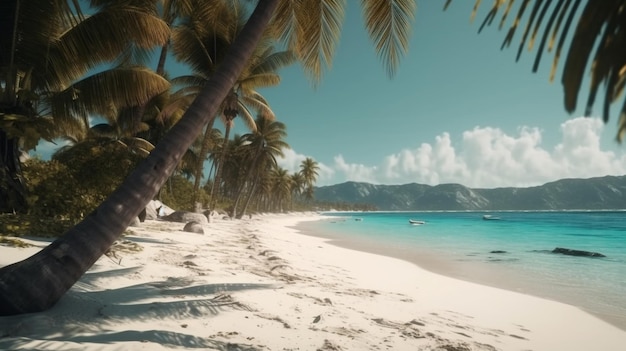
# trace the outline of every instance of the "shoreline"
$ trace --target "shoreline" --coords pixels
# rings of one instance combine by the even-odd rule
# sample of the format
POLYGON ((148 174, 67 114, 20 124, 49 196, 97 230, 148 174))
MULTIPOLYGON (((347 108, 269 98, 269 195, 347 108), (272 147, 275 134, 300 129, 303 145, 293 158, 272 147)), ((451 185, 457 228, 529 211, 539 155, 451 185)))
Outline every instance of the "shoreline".
MULTIPOLYGON (((446 253, 420 248, 412 248, 408 250, 374 239, 361 237, 347 236, 339 238, 339 232, 321 232, 313 222, 299 224, 296 228, 304 234, 327 239, 330 243, 340 247, 400 259, 413 264, 432 273, 467 282, 510 291, 573 306, 626 332, 626 316, 613 314, 606 307, 604 313, 593 308, 592 303, 585 301, 586 297, 569 294, 562 289, 555 289, 546 288, 545 283, 534 277, 522 274, 509 268, 497 267, 485 262, 468 261, 456 259, 446 253)), ((328 219, 334 219, 334 217, 324 217, 322 213, 320 220, 328 219)))
MULTIPOLYGON (((260 215, 241 221, 215 220, 205 227, 205 235, 183 233, 181 223, 149 221, 132 228, 117 248, 117 259, 102 257, 54 308, 41 313, 0 318, 0 349, 25 350, 79 349, 88 351, 193 349, 242 350, 460 350, 563 350, 580 351, 594 349, 617 350, 626 342, 626 332, 569 305, 434 274, 404 260, 339 247, 322 238, 308 235, 294 228, 300 223, 321 219, 318 214, 289 214, 285 215, 260 215), (132 251, 137 244, 142 250, 132 251)), ((0 265, 28 256, 34 249, 0 247, 0 265)))

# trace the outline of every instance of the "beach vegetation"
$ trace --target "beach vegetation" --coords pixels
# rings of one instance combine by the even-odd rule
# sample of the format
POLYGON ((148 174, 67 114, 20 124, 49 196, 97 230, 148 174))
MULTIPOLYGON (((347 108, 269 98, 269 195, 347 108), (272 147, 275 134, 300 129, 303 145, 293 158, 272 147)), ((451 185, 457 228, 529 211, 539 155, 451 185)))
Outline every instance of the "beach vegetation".
POLYGON ((29 211, 21 216, 28 219, 29 226, 23 226, 22 230, 28 230, 31 235, 48 236, 58 236, 93 210, 116 188, 145 155, 146 150, 139 146, 149 147, 147 143, 132 139, 126 141, 97 138, 85 140, 70 147, 65 147, 55 154, 52 160, 46 161, 34 158, 24 163, 24 177, 27 181, 29 197, 29 211), (131 141, 135 141, 136 145, 132 146, 131 141))
POLYGON ((302 172, 296 172, 291 175, 291 209, 293 210, 295 201, 302 199, 302 195, 305 189, 306 185, 302 172))
MULTIPOLYGON (((228 145, 235 118, 240 117, 246 127, 253 132, 256 127, 255 116, 272 120, 276 118, 268 103, 257 89, 274 86, 280 83, 279 69, 295 62, 295 57, 291 51, 277 51, 274 47, 274 43, 268 32, 255 50, 247 64, 236 80, 227 96, 221 103, 216 117, 223 123, 225 129, 221 147, 211 144, 214 118, 204 128, 204 137, 197 155, 197 163, 194 170, 194 196, 190 198, 192 204, 196 203, 203 173, 205 161, 209 152, 213 154, 213 165, 215 172, 211 185, 209 209, 213 209, 224 193, 224 185, 223 176, 228 149, 228 145)), ((223 63, 225 53, 235 40, 245 24, 245 17, 241 15, 247 13, 248 7, 239 2, 218 2, 218 5, 199 2, 199 10, 194 11, 173 30, 173 54, 179 61, 187 64, 192 70, 191 74, 175 78, 171 81, 189 96, 195 98, 205 84, 214 74, 217 67, 223 63), (206 6, 217 6, 211 12, 206 6)))
POLYGON ((10 0, 2 2, 0 40, 0 108, 0 144, 7 147, 0 148, 0 212, 28 212, 28 192, 22 172, 22 154, 35 148, 40 139, 52 141, 64 130, 87 118, 89 113, 98 114, 103 113, 113 106, 117 108, 141 104, 154 94, 168 89, 169 83, 164 79, 155 79, 155 73, 141 66, 126 64, 122 55, 131 52, 133 48, 147 48, 166 41, 169 29, 148 10, 138 10, 131 3, 101 4, 98 11, 88 16, 84 14, 78 1, 26 1, 10 0), (94 68, 117 60, 118 63, 92 75, 94 68), (103 32, 102 27, 110 28, 103 32))
MULTIPOLYGON (((28 197, 21 173, 20 149, 36 138, 52 139, 58 136, 44 126, 71 128, 78 121, 83 124, 92 115, 102 116, 111 126, 128 125, 118 137, 137 137, 163 122, 162 116, 175 117, 176 122, 158 130, 158 143, 119 186, 86 181, 100 166, 78 156, 58 167, 58 172, 73 176, 77 186, 87 184, 107 190, 110 194, 104 199, 90 193, 83 201, 100 204, 94 209, 81 211, 82 220, 33 257, 0 269, 0 311, 0 315, 41 311, 52 306, 97 259, 101 257, 176 172, 198 174, 200 168, 188 166, 204 162, 203 147, 211 143, 197 142, 201 134, 212 134, 214 119, 225 117, 227 131, 235 117, 242 116, 242 105, 257 113, 257 118, 270 118, 269 105, 254 89, 271 85, 250 84, 250 90, 241 80, 256 67, 264 67, 266 74, 279 67, 256 60, 265 53, 272 57, 273 51, 258 51, 269 41, 275 40, 298 60, 312 83, 316 85, 330 66, 340 35, 346 0, 262 0, 246 6, 253 11, 233 11, 239 1, 227 0, 179 2, 180 8, 171 1, 135 1, 119 0, 91 1, 95 6, 89 16, 82 15, 80 1, 8 1, 2 2, 0 44, 4 49, 0 55, 1 104, 0 145, 6 145, 0 166, 0 212, 26 211, 28 197), (161 100, 171 87, 161 63, 168 55, 161 55, 156 73, 141 63, 147 49, 158 47, 162 54, 182 43, 175 40, 173 28, 187 16, 202 12, 186 5, 200 5, 212 21, 205 21, 214 45, 224 44, 225 50, 213 51, 210 41, 204 48, 211 58, 209 77, 192 93, 184 88, 177 98, 161 100), (12 128, 20 123, 27 125, 36 120, 42 128, 12 128), (239 104, 246 95, 255 99, 252 103, 239 104), (220 22, 219 18, 232 18, 235 12, 237 21, 220 22), (87 77, 103 63, 112 64, 87 77), (18 283, 33 280, 39 282, 36 286, 18 283), (168 100, 170 104, 150 103, 168 100), (81 168, 93 164, 93 169, 81 168)), ((588 57, 596 46, 596 38, 603 40, 593 65, 592 92, 587 106, 593 105, 599 83, 606 83, 605 109, 621 95, 624 85, 623 54, 613 61, 611 53, 623 51, 624 0, 589 1, 575 31, 565 68, 566 110, 574 106, 588 57)), ((389 76, 394 76, 402 56, 406 53, 416 6, 414 0, 363 0, 362 5, 366 28, 389 76)), ((286 211, 293 200, 293 176, 270 162, 258 175, 257 187, 247 186, 248 192, 256 195, 256 210, 286 211)), ((212 202, 224 193, 236 194, 241 187, 231 185, 248 179, 242 163, 227 176, 226 152, 234 156, 228 162, 247 159, 235 151, 247 144, 240 138, 230 139, 226 131, 221 146, 212 152, 216 171, 209 194, 212 202)), ((566 22, 557 19, 554 32, 567 33, 574 8, 570 10, 554 10, 549 18, 566 16, 566 22)), ((543 20, 547 9, 537 1, 527 25, 535 31, 543 20)), ((486 22, 490 22, 501 5, 513 1, 497 1, 486 22)), ((112 162, 133 168, 122 159, 111 158, 112 162)), ((304 189, 305 198, 311 195, 312 185, 304 189)), ((303 175, 306 183, 317 170, 303 175)), ((564 6, 571 1, 558 1, 554 6, 564 6)), ((118 139, 107 139, 107 143, 118 143, 118 139)))
POLYGON ((313 159, 307 156, 300 165, 300 173, 304 181, 304 191, 303 193, 306 200, 312 200, 314 196, 314 191, 313 187, 318 176, 319 166, 317 162, 313 159))
POLYGON ((256 126, 255 131, 244 135, 245 142, 241 147, 245 149, 239 154, 244 158, 246 167, 242 181, 237 190, 233 206, 233 217, 240 218, 245 215, 252 201, 260 202, 259 195, 260 185, 264 175, 277 165, 276 157, 283 156, 283 150, 289 147, 285 140, 287 133, 285 124, 278 121, 269 120, 265 118, 257 118, 255 122, 256 126), (242 205, 239 210, 240 203, 242 205))
MULTIPOLYGON (((193 184, 189 179, 182 174, 175 174, 169 178, 159 193, 159 200, 166 204, 170 207, 178 210, 193 211, 197 208, 188 200, 192 198, 194 193, 193 184)), ((204 189, 200 188, 198 191, 197 199, 203 208, 207 206, 209 198, 204 189)))

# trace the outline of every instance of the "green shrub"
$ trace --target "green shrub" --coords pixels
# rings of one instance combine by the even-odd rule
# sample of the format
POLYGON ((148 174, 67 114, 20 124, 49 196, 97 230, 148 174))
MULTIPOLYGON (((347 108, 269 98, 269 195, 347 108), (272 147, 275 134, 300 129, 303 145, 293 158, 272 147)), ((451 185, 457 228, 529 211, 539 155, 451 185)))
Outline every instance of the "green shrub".
MULTIPOLYGON (((23 169, 24 176, 28 189, 29 213, 20 220, 24 223, 19 226, 19 231, 22 235, 26 231, 33 235, 48 236, 57 236, 79 221, 86 215, 95 209, 112 191, 116 189, 135 166, 142 157, 130 151, 124 144, 108 139, 90 139, 64 150, 49 161, 45 161, 38 159, 32 159, 25 162, 23 169)), ((11 224, 11 228, 15 229, 15 225, 11 224)), ((9 228, 5 224, 3 228, 9 228)))
MULTIPOLYGON (((193 183, 181 175, 172 175, 161 189, 160 195, 160 199, 163 203, 172 208, 178 210, 182 210, 193 211, 195 206, 190 202, 193 197, 193 183)), ((199 193, 198 200, 204 209, 208 204, 208 196, 204 190, 205 189, 199 189, 199 193)))

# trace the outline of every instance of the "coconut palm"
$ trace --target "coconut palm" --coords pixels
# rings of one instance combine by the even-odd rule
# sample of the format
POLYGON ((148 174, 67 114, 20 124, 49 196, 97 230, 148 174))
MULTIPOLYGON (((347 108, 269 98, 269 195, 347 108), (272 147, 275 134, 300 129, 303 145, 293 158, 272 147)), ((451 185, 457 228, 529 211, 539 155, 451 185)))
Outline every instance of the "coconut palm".
POLYGON ((291 206, 293 210, 293 201, 299 199, 305 189, 306 184, 305 179, 302 173, 300 172, 296 172, 291 175, 292 187, 292 192, 291 196, 292 202, 291 206))
POLYGON ((99 113, 113 106, 138 104, 146 101, 150 94, 167 89, 168 83, 163 79, 155 79, 152 73, 140 67, 121 67, 78 81, 90 70, 101 64, 115 60, 122 52, 130 47, 145 47, 164 42, 170 32, 160 20, 149 13, 124 6, 102 7, 100 11, 88 17, 84 16, 77 1, 58 0, 41 2, 31 1, 8 0, 2 2, 0 13, 0 48, 0 111, 0 170, 0 212, 24 209, 24 193, 20 174, 19 153, 35 146, 41 137, 50 140, 61 130, 72 128, 74 121, 84 118, 88 112, 99 113), (101 31, 102 26, 112 26, 110 31, 101 31), (136 82, 131 89, 119 88, 130 86, 128 82, 136 82))
MULTIPOLYGON (((197 11, 179 26, 174 31, 174 53, 179 60, 190 65, 195 74, 176 78, 173 83, 181 85, 192 94, 197 93, 213 74, 217 66, 223 63, 224 54, 242 29, 245 22, 238 14, 245 13, 243 5, 236 1, 234 6, 213 6, 211 10, 197 11)), ((228 141, 235 117, 240 117, 251 131, 255 126, 252 110, 264 117, 273 119, 274 115, 267 102, 255 89, 276 85, 281 81, 276 72, 278 69, 294 62, 294 56, 290 51, 276 52, 267 36, 258 46, 247 66, 238 78, 220 108, 219 116, 225 127, 224 147, 228 141)), ((194 185, 194 193, 199 187, 205 158, 209 148, 209 134, 213 127, 213 118, 205 128, 203 147, 199 154, 194 185)), ((211 208, 216 204, 218 197, 224 159, 222 154, 216 165, 216 172, 211 193, 211 208)))
MULTIPOLYGON (((150 154, 135 170, 116 191, 111 194, 94 212, 38 253, 24 260, 0 269, 0 315, 41 311, 54 305, 61 297, 112 244, 153 197, 171 174, 189 146, 207 123, 218 114, 220 106, 252 56, 264 33, 270 27, 278 33, 289 33, 284 36, 313 77, 319 76, 325 63, 330 63, 333 48, 339 36, 340 24, 345 2, 328 0, 305 0, 301 1, 259 0, 245 26, 236 39, 220 65, 181 119, 166 135, 150 154), (272 18, 276 18, 274 25, 270 26, 272 18)), ((415 5, 414 0, 365 0, 366 25, 391 74, 395 69, 398 59, 408 42, 408 29, 415 5)))
POLYGON ((260 180, 262 178, 261 173, 271 167, 276 166, 276 156, 283 156, 282 150, 290 146, 283 140, 286 136, 286 128, 284 124, 278 121, 270 121, 264 118, 256 118, 256 131, 248 134, 244 136, 249 143, 247 146, 250 151, 248 159, 247 174, 234 202, 233 209, 233 216, 237 218, 242 218, 246 211, 255 193, 260 180), (239 203, 244 194, 247 190, 247 196, 241 211, 237 213, 239 203))
POLYGON ((291 177, 286 169, 276 166, 273 170, 271 174, 272 184, 272 208, 276 211, 280 212, 284 212, 284 206, 285 202, 290 201, 292 185, 293 185, 291 177))
POLYGON ((235 134, 233 138, 226 143, 226 150, 221 150, 219 155, 225 154, 222 172, 223 175, 220 188, 222 189, 222 197, 228 199, 230 203, 236 196, 236 194, 247 173, 248 165, 248 142, 244 136, 237 134, 235 134))
POLYGON ((305 185, 304 193, 306 200, 311 200, 313 197, 313 186, 317 178, 318 174, 319 166, 317 162, 308 156, 300 165, 300 172, 303 176, 305 185))
POLYGON ((271 203, 273 186, 272 171, 276 166, 272 165, 268 165, 265 169, 263 169, 258 177, 257 181, 258 185, 255 191, 256 201, 256 211, 258 212, 271 211, 271 203))
MULTIPOLYGON (((626 0, 580 1, 561 0, 557 1, 523 1, 517 8, 517 12, 502 44, 502 48, 510 46, 520 24, 523 29, 517 52, 518 60, 524 48, 533 49, 540 35, 532 71, 537 71, 545 51, 554 53, 549 80, 553 81, 564 48, 570 34, 572 34, 562 71, 562 82, 564 90, 564 103, 566 111, 573 113, 577 108, 579 91, 588 66, 591 74, 589 94, 585 106, 585 115, 591 115, 599 89, 602 85, 606 91, 603 100, 602 114, 604 121, 608 122, 611 104, 618 102, 626 85, 626 71, 624 67, 626 60, 626 0), (573 23, 578 15, 578 21, 573 23)), ((492 24, 501 9, 504 9, 498 28, 502 28, 514 5, 514 0, 494 1, 479 30, 492 24)), ((626 132, 626 97, 624 97, 618 123, 617 141, 622 140, 626 132)), ((477 0, 472 15, 473 19, 481 0, 477 0)), ((445 5, 446 8, 452 1, 448 0, 445 5)))

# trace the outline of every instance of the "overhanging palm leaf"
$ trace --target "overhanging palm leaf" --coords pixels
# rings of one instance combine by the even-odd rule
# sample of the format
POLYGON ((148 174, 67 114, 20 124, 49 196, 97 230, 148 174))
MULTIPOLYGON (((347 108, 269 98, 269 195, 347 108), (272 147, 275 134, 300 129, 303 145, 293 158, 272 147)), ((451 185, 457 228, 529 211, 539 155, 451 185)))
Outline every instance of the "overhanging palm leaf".
POLYGON ((215 71, 217 62, 221 62, 230 45, 238 32, 236 28, 241 28, 246 19, 241 18, 241 10, 237 11, 233 10, 238 1, 233 2, 222 0, 212 1, 196 2, 193 12, 172 30, 172 47, 175 55, 179 61, 190 66, 193 71, 209 76, 215 71))
POLYGON ((73 80, 85 74, 87 70, 99 64, 116 59, 119 54, 132 46, 143 48, 150 48, 157 44, 163 44, 168 40, 170 32, 166 23, 151 14, 132 8, 116 8, 96 13, 61 35, 58 40, 58 46, 51 48, 48 58, 48 68, 46 72, 47 84, 51 89, 62 89, 73 80), (145 28, 151 28, 147 32, 145 28))
MULTIPOLYGON (((525 14, 529 14, 518 48, 518 60, 525 46, 531 51, 542 29, 543 31, 533 66, 533 72, 537 72, 544 50, 550 52, 555 51, 549 80, 554 79, 561 52, 569 35, 575 18, 579 16, 575 25, 562 72, 562 82, 564 90, 564 103, 566 111, 573 113, 577 107, 578 95, 588 66, 591 74, 590 89, 585 106, 585 115, 591 115, 600 85, 605 87, 605 95, 603 100, 602 117, 605 122, 609 120, 610 106, 622 96, 626 80, 626 11, 626 0, 608 0, 598 1, 588 0, 583 4, 583 0, 531 1, 525 0, 518 8, 516 16, 505 38, 502 47, 509 47, 525 14)), ((491 24, 501 8, 506 6, 500 25, 504 22, 513 4, 513 0, 496 0, 480 28, 491 24)), ((624 99, 619 118, 617 140, 621 141, 626 133, 626 97, 624 99)), ((477 1, 474 9, 481 3, 477 1)), ((448 0, 446 8, 452 0, 448 0)))
MULTIPOLYGON (((334 51, 339 38, 346 5, 346 0, 313 0, 291 1, 285 0, 281 1, 270 30, 288 46, 296 55, 310 78, 316 85, 319 81, 325 68, 330 68, 334 51)), ((408 50, 411 24, 416 9, 415 0, 361 0, 367 30, 386 69, 389 76, 394 76, 400 59, 408 50)))
POLYGON ((306 73, 315 84, 319 83, 325 67, 330 67, 335 48, 339 38, 346 4, 346 0, 318 0, 288 1, 280 1, 270 32, 287 44, 289 50, 293 51, 304 68, 306 73))
POLYGON ((56 117, 67 116, 82 116, 94 114, 112 118, 117 114, 117 109, 144 104, 151 98, 169 89, 170 84, 167 80, 154 72, 144 67, 120 67, 93 75, 76 83, 69 88, 57 94, 53 94, 51 98, 52 112, 56 117), (124 87, 133 87, 130 90, 124 87))
POLYGON ((411 23, 414 19, 416 5, 414 0, 390 0, 386 1, 376 0, 363 0, 363 8, 365 20, 365 24, 370 36, 374 42, 375 47, 385 66, 389 76, 393 76, 399 64, 401 58, 408 50, 409 44, 411 23))

